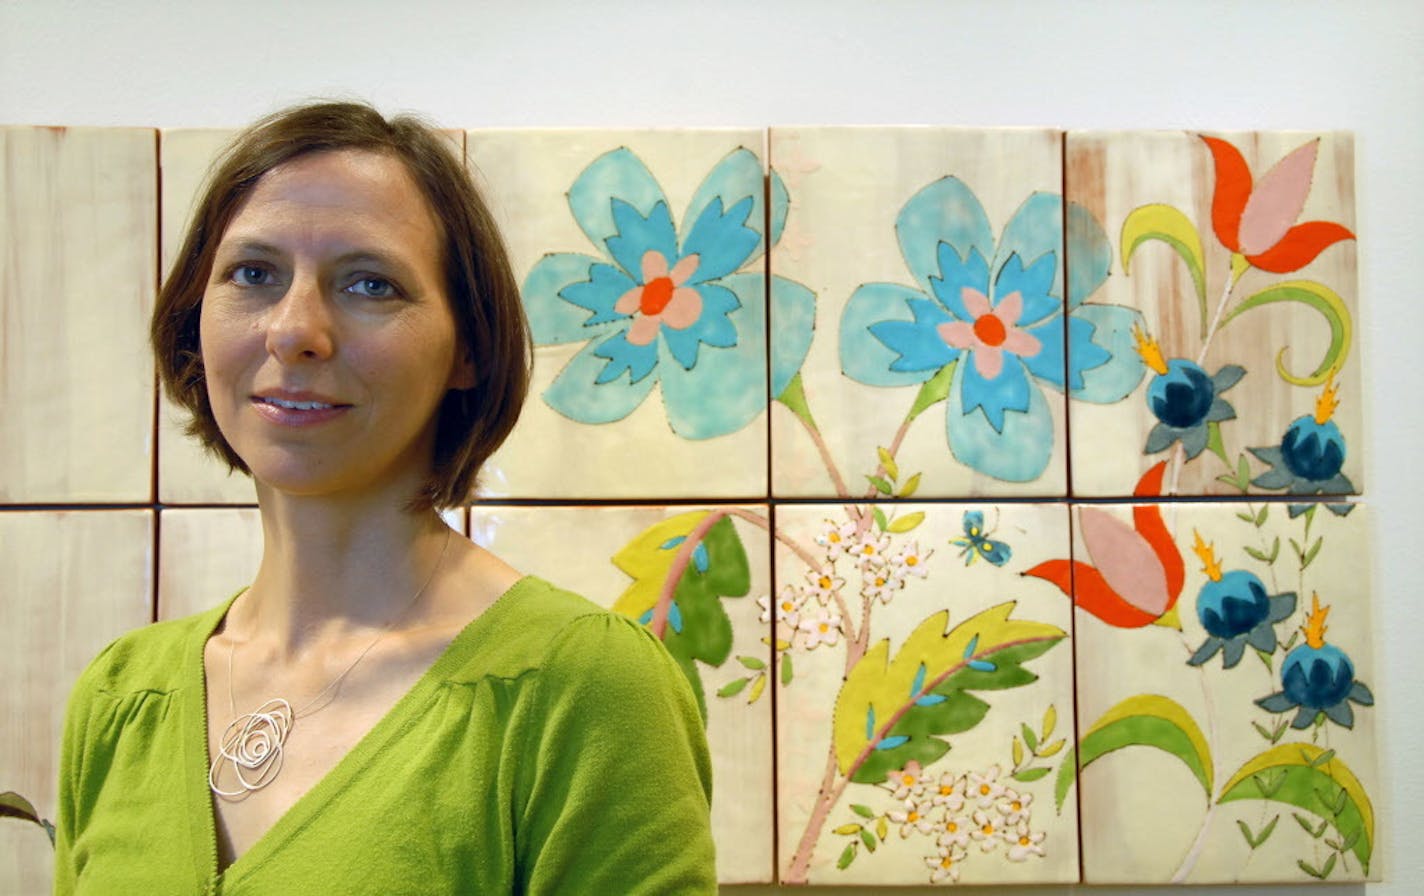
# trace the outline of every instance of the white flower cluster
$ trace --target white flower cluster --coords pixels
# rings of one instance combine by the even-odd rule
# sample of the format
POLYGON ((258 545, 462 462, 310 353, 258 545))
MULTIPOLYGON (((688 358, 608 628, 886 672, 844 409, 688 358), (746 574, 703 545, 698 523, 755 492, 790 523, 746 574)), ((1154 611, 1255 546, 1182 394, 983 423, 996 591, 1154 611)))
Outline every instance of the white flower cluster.
POLYGON ((892 537, 871 527, 862 532, 857 521, 838 522, 827 519, 815 542, 824 549, 822 565, 806 572, 805 584, 785 584, 773 605, 769 595, 759 598, 762 622, 777 621, 777 638, 808 650, 823 644, 835 646, 846 629, 843 614, 846 581, 860 579, 859 592, 862 597, 888 603, 904 586, 910 576, 925 578, 927 571, 926 561, 934 551, 921 551, 918 542, 913 541, 892 552, 892 537))
POLYGON ((1024 862, 1031 856, 1044 856, 1045 832, 1031 830, 1032 794, 1015 790, 1002 780, 1000 767, 994 764, 982 772, 926 774, 917 761, 911 761, 902 769, 890 773, 882 786, 901 806, 887 813, 889 820, 899 826, 902 839, 916 833, 934 838, 937 853, 924 857, 934 883, 959 880, 961 866, 975 847, 982 853, 991 853, 1002 847, 1009 861, 1024 862))

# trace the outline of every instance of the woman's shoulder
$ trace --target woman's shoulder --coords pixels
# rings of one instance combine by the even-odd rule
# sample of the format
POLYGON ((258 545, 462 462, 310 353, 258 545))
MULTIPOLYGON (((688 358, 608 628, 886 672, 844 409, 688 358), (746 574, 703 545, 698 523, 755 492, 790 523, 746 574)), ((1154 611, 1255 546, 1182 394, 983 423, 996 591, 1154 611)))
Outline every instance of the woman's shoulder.
POLYGON ((75 691, 98 695, 119 696, 140 691, 155 692, 173 691, 182 686, 189 670, 187 661, 196 639, 207 639, 229 601, 224 601, 221 605, 187 617, 153 623, 127 632, 108 644, 95 658, 81 675, 75 691))

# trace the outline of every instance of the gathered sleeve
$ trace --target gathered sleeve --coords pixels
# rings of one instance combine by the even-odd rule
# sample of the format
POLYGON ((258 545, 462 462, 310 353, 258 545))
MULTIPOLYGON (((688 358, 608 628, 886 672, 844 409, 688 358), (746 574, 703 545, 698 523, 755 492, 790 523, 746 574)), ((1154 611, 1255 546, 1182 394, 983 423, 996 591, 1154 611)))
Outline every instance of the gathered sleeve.
POLYGON ((578 893, 673 894, 717 893, 710 823, 711 765, 704 730, 689 683, 661 644, 643 627, 615 614, 592 614, 572 621, 557 637, 515 738, 517 775, 515 858, 526 894, 578 893))

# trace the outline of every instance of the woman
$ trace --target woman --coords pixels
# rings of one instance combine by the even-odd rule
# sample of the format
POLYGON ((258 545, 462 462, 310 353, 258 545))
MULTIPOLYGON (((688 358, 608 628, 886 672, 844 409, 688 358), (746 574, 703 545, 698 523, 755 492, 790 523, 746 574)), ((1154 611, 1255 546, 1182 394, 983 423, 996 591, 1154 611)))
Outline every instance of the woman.
POLYGON ((367 106, 325 103, 280 112, 245 131, 218 165, 154 312, 152 338, 167 393, 194 414, 190 432, 256 483, 264 536, 263 558, 251 586, 210 612, 130 633, 106 649, 76 685, 64 733, 57 832, 58 893, 663 893, 715 891, 708 815, 710 765, 690 688, 660 644, 637 625, 518 571, 448 530, 436 510, 464 502, 479 467, 513 427, 528 381, 529 342, 515 283, 494 224, 465 171, 438 134, 408 118, 387 121, 367 106))

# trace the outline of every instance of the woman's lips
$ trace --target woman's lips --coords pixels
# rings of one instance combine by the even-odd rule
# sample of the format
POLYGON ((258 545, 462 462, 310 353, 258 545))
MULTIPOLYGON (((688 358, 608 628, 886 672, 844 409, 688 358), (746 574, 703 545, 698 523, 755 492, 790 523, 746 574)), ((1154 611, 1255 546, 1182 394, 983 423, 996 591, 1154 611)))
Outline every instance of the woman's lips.
POLYGON ((298 397, 266 396, 258 395, 252 397, 251 403, 259 415, 270 422, 286 426, 296 426, 313 425, 326 422, 339 417, 352 406, 307 396, 298 397))

